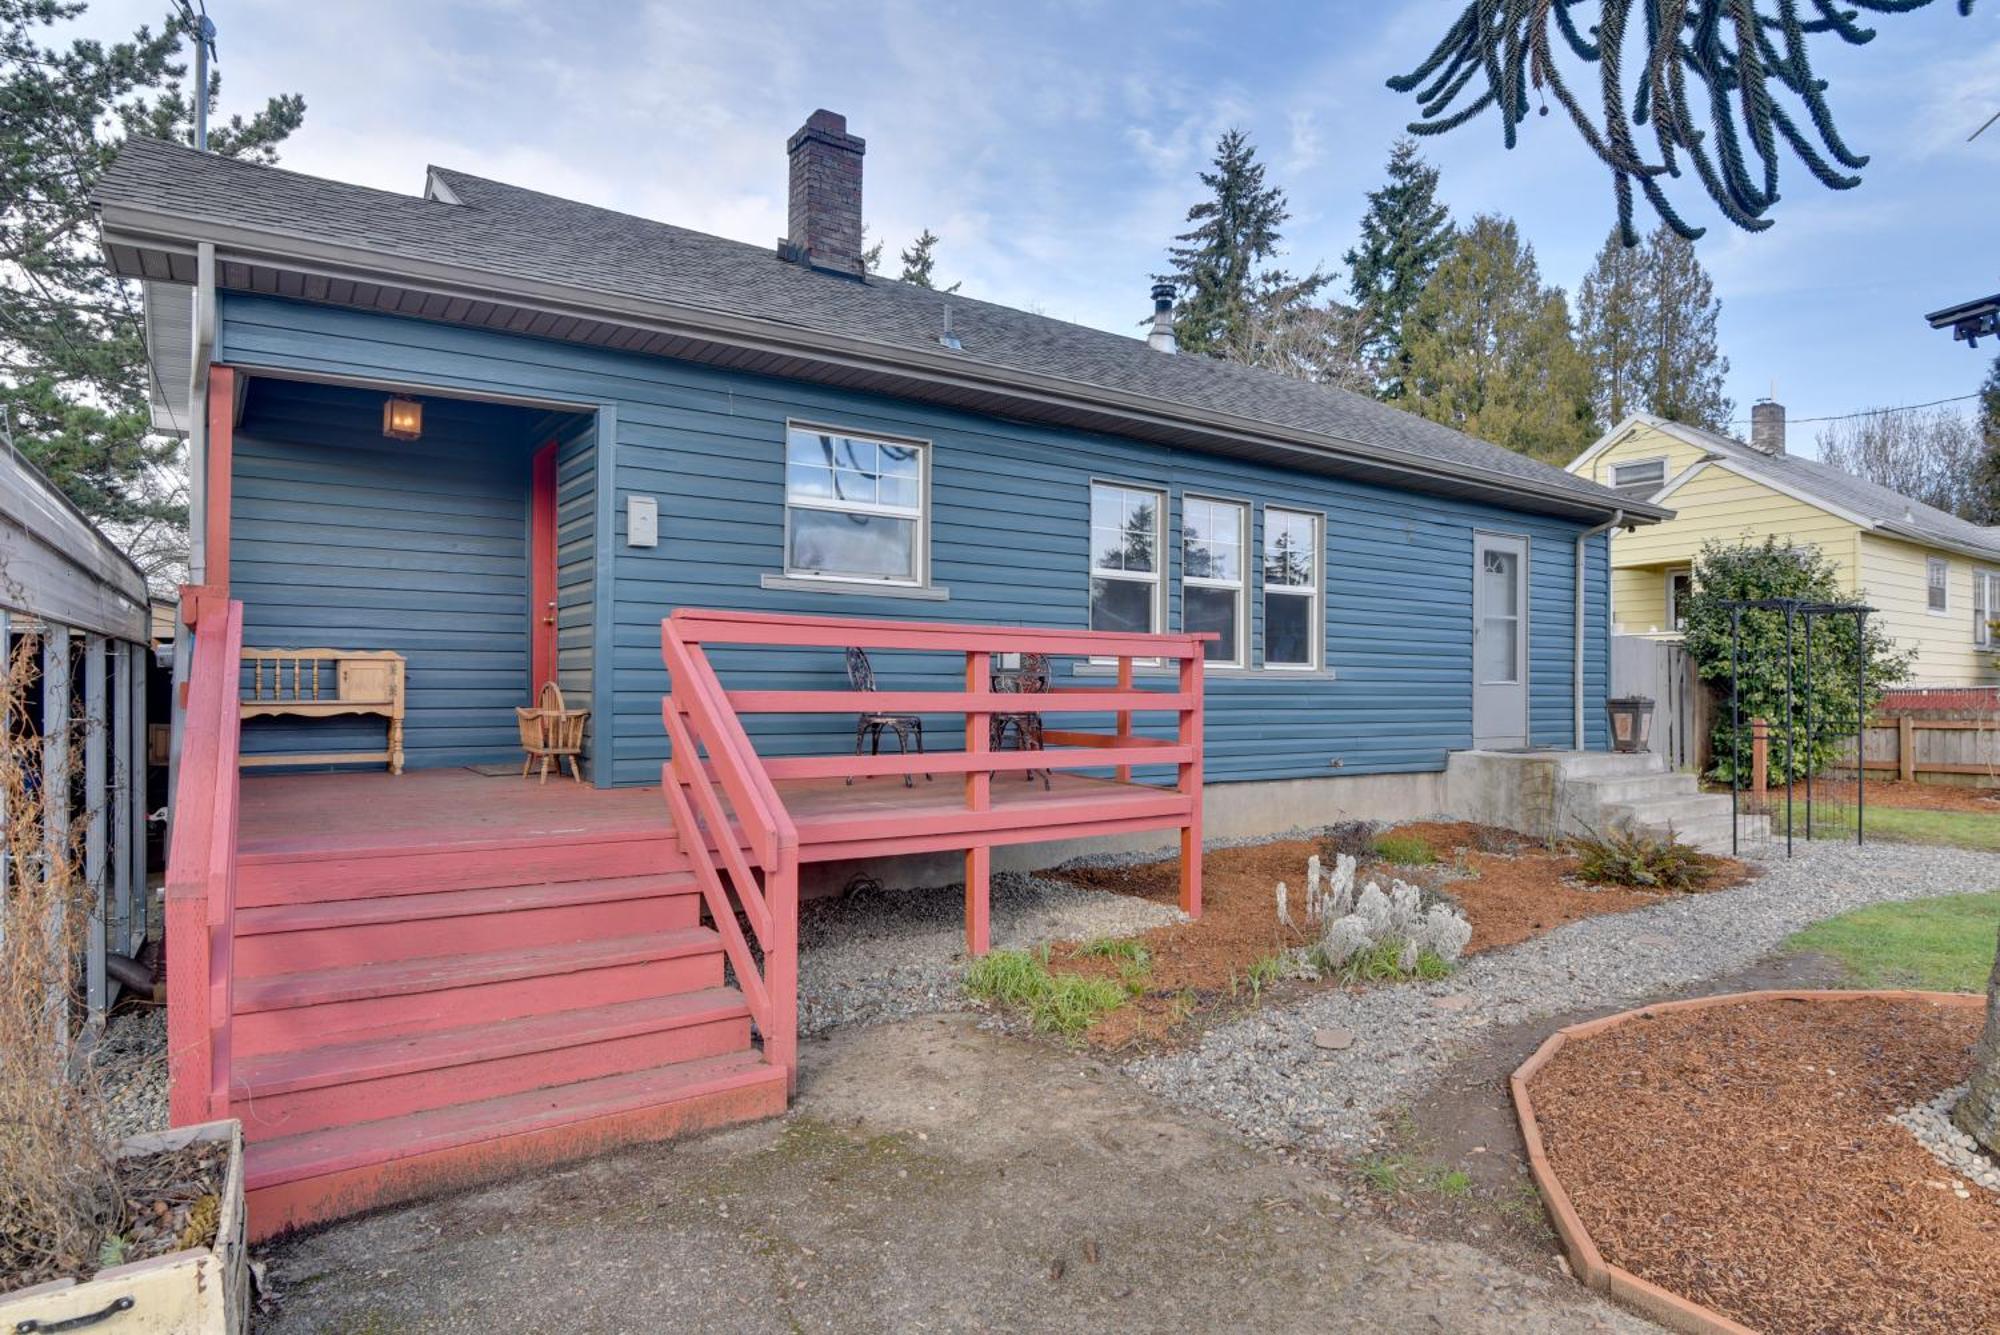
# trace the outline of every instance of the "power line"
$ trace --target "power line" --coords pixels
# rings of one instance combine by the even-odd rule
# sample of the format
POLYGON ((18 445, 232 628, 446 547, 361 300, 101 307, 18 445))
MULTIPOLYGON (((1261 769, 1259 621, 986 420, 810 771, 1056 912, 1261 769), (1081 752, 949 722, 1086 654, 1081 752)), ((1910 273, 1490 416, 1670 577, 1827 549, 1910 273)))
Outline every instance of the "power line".
MULTIPOLYGON (((1975 399, 1982 397, 1978 392, 1916 404, 1864 410, 1845 414, 1787 419, 1787 425, 1838 421, 1901 412, 1912 411, 1975 399)), ((1731 420, 1731 425, 1750 424, 1753 418, 1740 418, 1731 420)))

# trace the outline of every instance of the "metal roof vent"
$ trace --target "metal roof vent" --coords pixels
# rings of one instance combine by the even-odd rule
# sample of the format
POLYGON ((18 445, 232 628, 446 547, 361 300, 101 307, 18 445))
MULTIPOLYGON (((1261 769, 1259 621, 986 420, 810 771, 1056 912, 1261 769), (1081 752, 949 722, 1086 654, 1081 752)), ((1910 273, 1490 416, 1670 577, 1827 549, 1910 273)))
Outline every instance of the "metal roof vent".
POLYGON ((1178 349, 1174 331, 1172 314, 1176 289, 1172 283, 1156 282, 1150 291, 1154 302, 1154 314, 1151 329, 1147 338, 1148 346, 1158 351, 1173 353, 1178 349))
POLYGON ((962 344, 953 327, 952 310, 948 302, 943 305, 943 328, 938 340, 941 345, 951 350, 958 351, 962 350, 962 344))

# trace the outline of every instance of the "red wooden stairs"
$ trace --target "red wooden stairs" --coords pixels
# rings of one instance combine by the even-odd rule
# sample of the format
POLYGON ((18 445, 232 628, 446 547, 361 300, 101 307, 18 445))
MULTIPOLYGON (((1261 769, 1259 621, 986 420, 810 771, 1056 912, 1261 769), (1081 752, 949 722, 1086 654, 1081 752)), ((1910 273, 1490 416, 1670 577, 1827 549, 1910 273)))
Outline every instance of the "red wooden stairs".
POLYGON ((456 842, 449 870, 425 865, 439 845, 244 850, 237 861, 229 1110, 244 1121, 250 1217, 259 1236, 473 1178, 487 1165, 530 1166, 613 1145, 782 1112, 786 1103, 786 1071, 763 1060, 741 991, 725 983, 721 937, 702 921, 699 890, 662 812, 655 830, 629 838, 584 837, 456 842))

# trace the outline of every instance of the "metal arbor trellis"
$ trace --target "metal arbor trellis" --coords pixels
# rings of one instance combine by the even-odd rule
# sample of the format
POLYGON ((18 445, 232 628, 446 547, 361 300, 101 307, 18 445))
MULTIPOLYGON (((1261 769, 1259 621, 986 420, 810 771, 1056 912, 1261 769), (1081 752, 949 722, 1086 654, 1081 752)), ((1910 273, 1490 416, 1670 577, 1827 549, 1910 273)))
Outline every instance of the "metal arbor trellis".
POLYGON ((1753 610, 1784 614, 1785 710, 1784 722, 1785 836, 1787 858, 1794 852, 1795 753, 1800 722, 1805 730, 1807 761, 1804 772, 1807 840, 1813 840, 1814 793, 1813 776, 1819 720, 1814 709, 1817 691, 1807 691, 1803 721, 1795 717, 1798 681, 1795 648, 1801 626, 1808 674, 1815 669, 1814 630, 1817 623, 1827 617, 1853 618, 1855 651, 1854 680, 1856 706, 1853 727, 1855 786, 1855 838, 1857 845, 1865 843, 1865 734, 1867 710, 1867 617, 1877 610, 1868 605, 1792 598, 1718 600, 1729 611, 1731 624, 1731 853, 1740 852, 1739 828, 1743 786, 1743 721, 1741 713, 1742 613, 1753 610))

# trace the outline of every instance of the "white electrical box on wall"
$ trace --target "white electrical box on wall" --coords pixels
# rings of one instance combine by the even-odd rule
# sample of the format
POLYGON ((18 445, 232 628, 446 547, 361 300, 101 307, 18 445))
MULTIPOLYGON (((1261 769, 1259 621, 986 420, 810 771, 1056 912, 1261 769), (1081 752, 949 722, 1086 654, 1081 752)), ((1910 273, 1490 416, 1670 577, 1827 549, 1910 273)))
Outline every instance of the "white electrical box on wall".
POLYGON ((658 507, 656 498, 641 496, 627 496, 627 546, 651 548, 658 546, 658 507))

